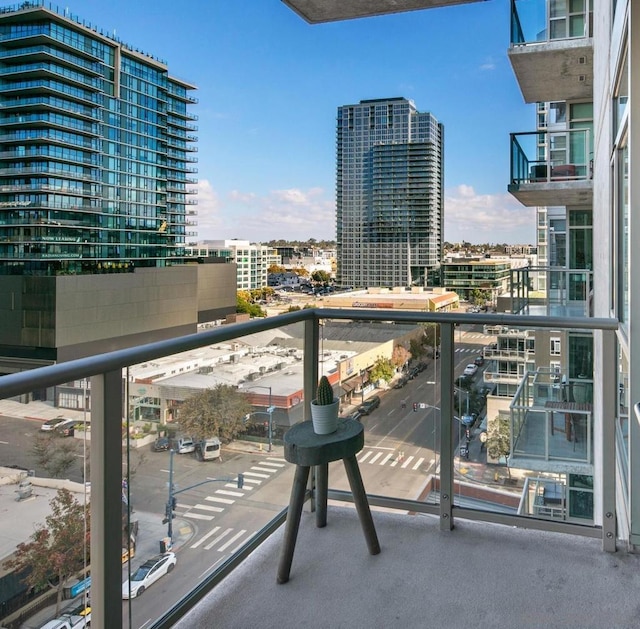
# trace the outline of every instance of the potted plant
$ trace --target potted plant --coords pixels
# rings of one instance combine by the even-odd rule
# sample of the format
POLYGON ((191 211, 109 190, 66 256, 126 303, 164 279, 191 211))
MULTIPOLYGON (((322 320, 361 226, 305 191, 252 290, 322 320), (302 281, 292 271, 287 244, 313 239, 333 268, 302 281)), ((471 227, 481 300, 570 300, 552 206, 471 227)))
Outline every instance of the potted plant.
POLYGON ((311 412, 314 432, 321 435, 333 433, 337 430, 339 404, 339 400, 334 398, 332 386, 326 376, 321 376, 318 386, 316 399, 311 401, 311 412))

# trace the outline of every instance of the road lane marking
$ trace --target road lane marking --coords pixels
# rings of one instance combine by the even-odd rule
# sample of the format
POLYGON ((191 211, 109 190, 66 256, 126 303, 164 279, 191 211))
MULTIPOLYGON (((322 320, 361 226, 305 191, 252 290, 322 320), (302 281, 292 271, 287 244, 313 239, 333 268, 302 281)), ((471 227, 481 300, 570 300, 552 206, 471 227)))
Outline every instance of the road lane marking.
POLYGON ((205 520, 210 521, 214 519, 214 516, 195 513, 187 512, 179 514, 177 511, 176 514, 182 517, 189 518, 205 520))
POLYGON ((262 484, 262 480, 259 479, 247 478, 245 474, 244 484, 246 485, 247 483, 258 484, 262 484))
POLYGON ((252 472, 249 471, 244 473, 245 477, 250 476, 256 477, 258 478, 269 479, 270 477, 269 475, 252 472))
POLYGON ((403 469, 405 469, 414 458, 414 456, 412 455, 408 457, 401 467, 403 469))
POLYGON ((362 463, 366 461, 372 453, 372 451, 371 450, 367 450, 364 454, 359 460, 360 463, 362 463))
MULTIPOLYGON (((231 555, 234 555, 242 548, 243 544, 241 543, 236 547, 232 550, 230 552, 231 555)), ((245 540, 244 544, 246 544, 254 537, 256 533, 254 532, 245 540)))
POLYGON ((269 458, 269 459, 261 464, 265 465, 269 465, 279 467, 281 468, 286 466, 286 461, 282 459, 273 459, 269 458))
MULTIPOLYGON (((238 488, 238 486, 237 482, 233 482, 235 483, 228 483, 224 485, 225 487, 232 488, 238 488)), ((253 489, 252 487, 248 486, 247 487, 243 487, 243 489, 253 489)))
POLYGON ((227 541, 227 542, 217 549, 219 552, 223 552, 233 543, 239 538, 243 536, 248 531, 244 530, 241 530, 241 531, 227 541))
POLYGON ((240 492, 236 492, 225 490, 218 489, 215 493, 218 494, 232 496, 238 497, 242 497, 245 495, 244 494, 240 492))
POLYGON ((268 468, 254 466, 250 469, 260 472, 267 472, 272 473, 277 470, 275 470, 268 468))
POLYGON ((374 464, 377 460, 379 458, 384 454, 381 452, 379 452, 369 460, 369 464, 374 464))
POLYGON ((418 461, 412 468, 412 470, 416 470, 421 466, 425 459, 423 457, 418 460, 418 461))
POLYGON ((204 535, 203 534, 202 538, 192 545, 191 546, 190 548, 195 549, 210 537, 216 533, 220 528, 221 527, 217 526, 210 531, 204 535))
POLYGON ((380 465, 385 465, 393 455, 392 451, 391 453, 388 453, 386 457, 380 462, 380 465))
POLYGON ((223 512, 224 508, 201 504, 200 503, 191 508, 195 508, 210 511, 219 512, 223 512))

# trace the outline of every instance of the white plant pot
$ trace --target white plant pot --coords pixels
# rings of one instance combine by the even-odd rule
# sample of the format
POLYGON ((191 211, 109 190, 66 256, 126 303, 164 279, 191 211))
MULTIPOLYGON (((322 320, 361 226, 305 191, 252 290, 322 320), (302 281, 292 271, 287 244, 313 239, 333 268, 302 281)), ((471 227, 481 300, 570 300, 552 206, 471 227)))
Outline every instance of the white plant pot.
POLYGON ((321 435, 330 434, 337 430, 339 405, 339 400, 335 398, 333 403, 329 405, 317 405, 315 399, 311 403, 311 413, 314 432, 321 435))

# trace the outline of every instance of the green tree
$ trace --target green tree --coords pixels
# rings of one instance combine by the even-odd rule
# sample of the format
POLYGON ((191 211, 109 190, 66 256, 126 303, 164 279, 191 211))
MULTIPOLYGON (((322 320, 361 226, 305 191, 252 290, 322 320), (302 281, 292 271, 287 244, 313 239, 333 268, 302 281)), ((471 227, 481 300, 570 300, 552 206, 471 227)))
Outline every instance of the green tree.
POLYGON ((395 369, 390 359, 383 357, 378 357, 370 371, 370 378, 375 382, 379 380, 384 380, 388 382, 392 379, 395 369))
POLYGON ((323 283, 325 284, 329 282, 331 278, 329 273, 323 270, 315 270, 311 275, 311 279, 316 282, 323 283))
POLYGON ((79 444, 77 440, 68 438, 63 438, 59 436, 53 431, 48 434, 39 434, 35 439, 32 445, 31 450, 34 455, 38 465, 50 476, 54 478, 59 478, 65 475, 74 465, 78 459, 79 451, 79 444))
POLYGON ((24 580, 27 585, 38 590, 51 586, 57 588, 57 594, 55 615, 59 617, 63 591, 67 580, 78 572, 87 562, 84 551, 89 548, 90 514, 89 508, 79 503, 68 489, 61 488, 50 502, 51 514, 45 518, 46 526, 39 526, 30 537, 30 541, 20 543, 13 557, 4 563, 4 567, 18 572, 29 570, 24 580))
POLYGON ((410 342, 409 352, 412 358, 418 359, 425 354, 425 349, 423 345, 419 341, 415 339, 411 339, 410 342))
POLYGON ((203 390, 184 400, 179 410, 178 419, 182 430, 197 440, 218 436, 224 443, 232 440, 245 430, 243 419, 251 410, 251 406, 243 393, 239 392, 237 388, 231 385, 219 384, 213 388, 203 390))
POLYGON ((511 446, 510 441, 510 418, 498 415, 488 427, 486 447, 487 453, 492 459, 497 460, 504 456, 507 462, 506 466, 509 479, 511 478, 510 471, 508 464, 508 458, 511 446))
POLYGON ((239 294, 237 298, 237 302, 236 313, 244 313, 248 314, 252 317, 265 317, 266 315, 265 311, 257 304, 253 304, 248 300, 243 299, 239 294))

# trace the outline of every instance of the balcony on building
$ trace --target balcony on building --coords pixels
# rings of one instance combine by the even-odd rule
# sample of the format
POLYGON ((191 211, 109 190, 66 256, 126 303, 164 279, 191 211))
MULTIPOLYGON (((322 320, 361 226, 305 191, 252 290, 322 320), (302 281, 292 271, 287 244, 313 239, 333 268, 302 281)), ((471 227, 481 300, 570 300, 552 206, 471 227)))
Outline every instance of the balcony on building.
POLYGON ((403 12, 407 11, 445 7, 481 1, 479 0, 404 0, 400 3, 395 0, 369 0, 365 2, 361 0, 326 0, 322 3, 315 0, 281 0, 305 20, 311 24, 337 21, 403 12))
POLYGON ((591 476, 593 472, 593 380, 569 380, 557 371, 547 368, 540 368, 533 372, 527 372, 521 382, 515 396, 510 404, 512 445, 509 459, 510 465, 529 470, 560 474, 570 473, 591 476))
POLYGON ((508 293, 499 297, 499 302, 504 305, 500 310, 518 314, 538 315, 545 316, 588 317, 593 315, 593 272, 588 269, 570 269, 562 267, 527 267, 510 270, 510 288, 508 293))
POLYGON ((593 197, 593 175, 592 135, 589 129, 571 129, 560 131, 541 131, 517 133, 511 134, 511 182, 508 186, 508 191, 526 207, 544 206, 591 206, 593 197))
POLYGON ((591 99, 593 94, 593 16, 591 0, 560 2, 553 0, 511 0, 511 43, 508 56, 526 103, 568 100, 591 99))

